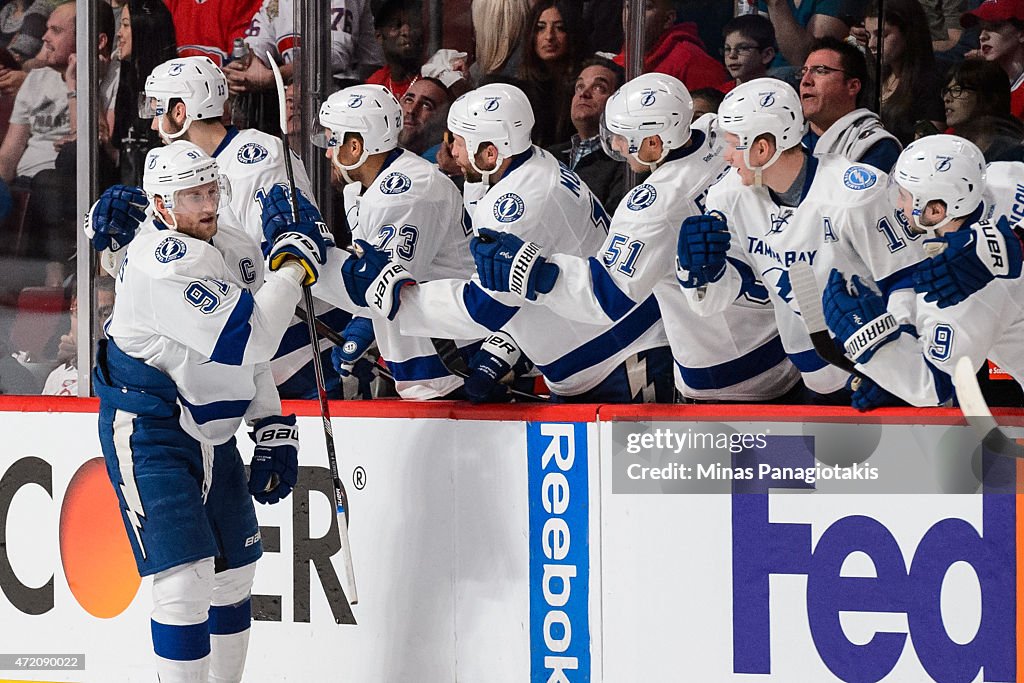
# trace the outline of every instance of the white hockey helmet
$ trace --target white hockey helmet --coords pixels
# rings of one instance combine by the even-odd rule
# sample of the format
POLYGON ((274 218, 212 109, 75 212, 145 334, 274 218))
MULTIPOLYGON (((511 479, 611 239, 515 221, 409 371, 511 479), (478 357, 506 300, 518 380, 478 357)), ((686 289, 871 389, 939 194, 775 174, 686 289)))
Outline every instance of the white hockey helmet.
POLYGON ((924 137, 911 143, 900 155, 892 172, 891 179, 912 196, 912 215, 908 217, 915 228, 932 233, 955 219, 969 215, 980 205, 985 188, 986 166, 982 152, 975 144, 959 136, 942 134, 924 137), (927 204, 932 201, 942 201, 946 208, 946 217, 935 225, 923 226, 918 221, 927 204))
POLYGON ((174 211, 192 211, 196 210, 187 202, 182 202, 181 192, 213 182, 217 182, 217 193, 218 207, 222 206, 230 200, 230 189, 226 178, 220 174, 217 162, 199 147, 191 142, 179 140, 166 145, 153 148, 146 157, 142 184, 151 204, 155 208, 155 197, 160 196, 172 217, 172 228, 177 229, 177 221, 174 211))
POLYGON ((727 94, 719 108, 717 121, 722 132, 735 134, 739 139, 736 149, 743 151, 744 164, 756 172, 759 181, 760 172, 772 165, 784 151, 799 146, 807 130, 799 96, 789 84, 773 78, 759 78, 739 85, 727 94), (772 158, 756 169, 751 167, 748 150, 756 138, 769 133, 774 137, 776 150, 772 158))
POLYGON ((447 120, 449 131, 465 139, 467 152, 471 166, 487 180, 492 171, 483 171, 476 166, 475 156, 483 142, 493 144, 498 150, 497 168, 505 158, 527 151, 532 145, 531 137, 535 119, 531 104, 523 91, 512 85, 500 83, 484 85, 461 96, 450 107, 447 120))
POLYGON ((185 133, 193 120, 205 120, 222 117, 228 96, 227 81, 223 71, 207 56, 193 56, 170 60, 155 67, 146 80, 145 93, 140 99, 139 116, 145 118, 161 117, 169 111, 171 99, 181 99, 186 107, 186 118, 182 130, 174 134, 168 134, 163 129, 163 120, 159 123, 161 136, 172 141, 185 133))
POLYGON ((673 76, 657 73, 646 73, 624 84, 607 101, 601 123, 601 141, 606 153, 614 159, 621 161, 627 160, 611 147, 612 136, 621 136, 626 140, 629 154, 638 162, 645 164, 653 171, 671 150, 681 147, 689 140, 693 106, 692 98, 684 84, 673 76), (663 145, 662 156, 654 162, 642 162, 637 155, 644 138, 659 135, 663 145))
POLYGON ((403 114, 400 103, 386 87, 379 85, 357 85, 346 88, 331 95, 321 106, 318 117, 318 125, 313 126, 314 130, 327 129, 312 136, 313 143, 325 149, 342 145, 346 133, 357 133, 362 137, 363 153, 356 163, 347 166, 340 163, 337 154, 332 155, 333 163, 341 170, 346 182, 352 182, 347 173, 363 164, 369 155, 390 151, 398 147, 398 138, 403 122, 403 114))

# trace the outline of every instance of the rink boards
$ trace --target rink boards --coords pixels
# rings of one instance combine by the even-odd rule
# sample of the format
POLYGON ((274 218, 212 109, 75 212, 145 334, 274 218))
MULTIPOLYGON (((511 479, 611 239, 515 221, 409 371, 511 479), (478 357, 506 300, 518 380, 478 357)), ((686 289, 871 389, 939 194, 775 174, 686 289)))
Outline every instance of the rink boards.
MULTIPOLYGON (((985 454, 956 411, 889 410, 869 420, 843 409, 566 406, 473 408, 451 403, 334 402, 334 431, 351 507, 351 539, 360 603, 347 606, 320 420, 307 402, 285 405, 301 415, 300 484, 291 498, 276 506, 257 506, 265 552, 254 585, 255 622, 246 672, 248 681, 342 681, 358 683, 779 681, 789 683, 840 681, 1024 681, 1020 648, 1024 506, 1014 487, 1016 461, 985 454), (862 477, 837 480, 838 471, 862 477)), ((2 399, 5 446, 0 453, 0 666, 5 655, 84 656, 84 670, 0 670, 0 681, 156 681, 150 666, 148 583, 137 578, 100 456, 94 400, 2 399)), ((999 416, 1014 435, 1024 434, 1024 413, 999 416)), ((252 443, 240 434, 239 447, 248 459, 252 443)))

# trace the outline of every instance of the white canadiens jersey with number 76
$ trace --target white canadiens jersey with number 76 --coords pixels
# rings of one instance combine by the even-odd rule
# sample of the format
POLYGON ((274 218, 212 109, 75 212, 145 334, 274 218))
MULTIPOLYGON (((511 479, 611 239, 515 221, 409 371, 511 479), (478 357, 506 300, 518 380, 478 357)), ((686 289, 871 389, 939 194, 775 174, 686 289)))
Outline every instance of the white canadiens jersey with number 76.
POLYGON ((177 385, 183 429, 197 440, 220 445, 234 435, 243 418, 255 419, 281 413, 280 401, 267 364, 279 344, 301 294, 300 288, 282 273, 264 273, 262 256, 256 246, 222 211, 218 232, 210 243, 149 223, 131 243, 117 276, 115 305, 105 333, 122 351, 165 373, 177 385))
POLYGON ((819 158, 808 157, 807 177, 798 207, 778 205, 766 188, 744 187, 738 172, 731 172, 708 192, 707 208, 725 214, 732 236, 726 275, 705 290, 683 289, 692 302, 706 310, 721 310, 742 291, 743 283, 753 277, 764 283, 772 300, 782 341, 792 361, 801 371, 808 388, 821 393, 831 393, 844 387, 848 374, 824 363, 815 353, 790 285, 789 267, 798 262, 808 262, 822 288, 835 267, 849 280, 855 274, 879 288, 900 323, 913 323, 914 295, 910 278, 914 266, 924 258, 921 236, 913 233, 902 214, 896 211, 887 190, 888 176, 873 168, 855 164, 835 155, 819 158))

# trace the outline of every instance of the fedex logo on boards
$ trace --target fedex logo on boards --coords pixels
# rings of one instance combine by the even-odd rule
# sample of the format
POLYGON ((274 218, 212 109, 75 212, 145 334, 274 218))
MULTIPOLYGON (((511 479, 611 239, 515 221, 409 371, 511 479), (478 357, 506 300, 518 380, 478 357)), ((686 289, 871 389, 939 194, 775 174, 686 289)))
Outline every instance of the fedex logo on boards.
MULTIPOLYGON (((776 604, 776 610, 806 609, 810 638, 822 662, 838 679, 851 683, 875 683, 891 673, 908 646, 923 668, 936 683, 1016 682, 1016 496, 988 491, 978 499, 983 508, 981 529, 958 517, 937 520, 913 547, 903 546, 881 521, 865 515, 842 516, 822 531, 808 523, 770 521, 769 497, 762 483, 736 481, 732 500, 733 570, 733 671, 745 674, 772 674, 771 641, 775 635, 777 652, 787 641, 772 633, 770 576, 806 576, 805 604, 776 604), (981 617, 977 630, 969 643, 952 639, 948 628, 959 606, 943 599, 944 579, 954 563, 967 563, 980 586, 981 617), (839 615, 843 613, 895 613, 906 616, 906 632, 878 628, 866 643, 853 642, 844 631, 839 615), (843 564, 852 553, 864 553, 874 566, 874 576, 843 576, 843 564)), ((776 436, 756 460, 778 466, 808 467, 815 463, 809 440, 800 436, 776 436)), ((985 464, 994 468, 1015 467, 1009 459, 995 457, 985 464)))

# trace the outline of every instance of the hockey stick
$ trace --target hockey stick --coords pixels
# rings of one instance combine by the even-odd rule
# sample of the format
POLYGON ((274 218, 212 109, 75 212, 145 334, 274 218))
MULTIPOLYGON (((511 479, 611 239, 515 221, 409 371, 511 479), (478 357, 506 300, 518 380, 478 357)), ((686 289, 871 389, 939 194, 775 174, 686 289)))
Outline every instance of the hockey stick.
MULTIPOLYGON (((335 490, 336 512, 341 544, 341 552, 344 570, 350 591, 349 600, 352 605, 359 603, 348 531, 348 503, 347 492, 340 478, 324 376, 315 321, 315 312, 313 298, 310 286, 303 286, 303 303, 308 314, 306 318, 312 353, 312 358, 329 466, 335 490)), ((279 100, 280 130, 291 200, 292 220, 298 221, 298 203, 291 155, 287 133, 287 108, 285 90, 282 76, 274 58, 268 50, 267 58, 274 75, 279 100)))
POLYGON ((999 426, 991 412, 984 398, 977 380, 976 373, 970 359, 966 356, 958 359, 954 369, 953 380, 959 405, 967 422, 981 439, 984 448, 998 455, 1024 459, 1024 448, 1015 440, 1007 436, 999 426))
MULTIPOLYGON (((439 342, 448 341, 455 350, 456 355, 464 370, 459 367, 453 367, 454 363, 449 364, 449 359, 441 356, 441 361, 452 374, 463 379, 468 378, 468 368, 457 347, 452 340, 441 340, 431 339, 440 357, 442 347, 439 342)), ((319 334, 339 347, 343 346, 346 341, 341 335, 319 320, 315 320, 316 330, 319 334)), ((548 402, 545 398, 541 396, 507 387, 509 393, 520 398, 525 402, 548 402)), ((384 367, 377 364, 377 371, 385 377, 394 381, 393 375, 384 367)), ((304 321, 309 320, 304 309, 296 307, 295 315, 304 321)), ((446 353, 450 353, 446 347, 446 353)))
POLYGON ((825 321, 821 295, 814 272, 810 265, 804 262, 799 262, 789 267, 789 278, 793 293, 801 310, 801 316, 810 336, 814 350, 821 359, 862 379, 864 375, 856 370, 855 363, 846 357, 842 350, 835 343, 825 321))

